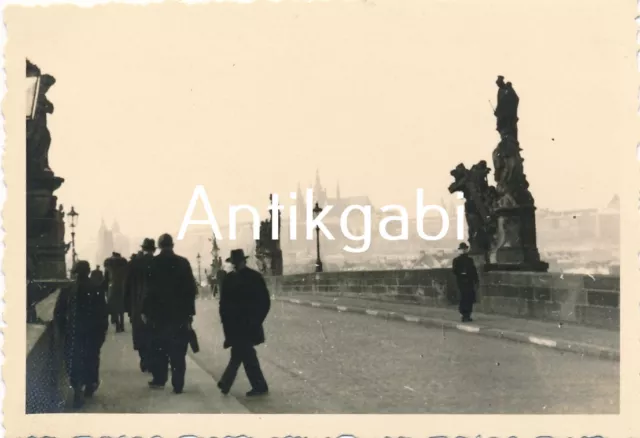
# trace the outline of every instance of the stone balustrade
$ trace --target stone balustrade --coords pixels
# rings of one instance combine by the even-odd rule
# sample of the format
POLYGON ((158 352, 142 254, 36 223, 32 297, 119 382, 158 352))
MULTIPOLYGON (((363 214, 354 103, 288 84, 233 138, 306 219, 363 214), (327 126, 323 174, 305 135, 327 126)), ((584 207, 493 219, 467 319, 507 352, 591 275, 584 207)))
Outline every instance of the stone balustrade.
MULTIPOLYGON (((620 318, 620 279, 616 276, 599 276, 549 273, 508 272, 480 273, 480 285, 475 309, 479 312, 550 321, 571 323, 615 330, 619 330, 620 318)), ((267 278, 272 293, 283 295, 319 294, 333 296, 355 297, 373 300, 409 303, 418 306, 448 307, 457 305, 458 293, 454 277, 450 269, 428 269, 424 270, 368 271, 350 271, 301 274, 267 278)))

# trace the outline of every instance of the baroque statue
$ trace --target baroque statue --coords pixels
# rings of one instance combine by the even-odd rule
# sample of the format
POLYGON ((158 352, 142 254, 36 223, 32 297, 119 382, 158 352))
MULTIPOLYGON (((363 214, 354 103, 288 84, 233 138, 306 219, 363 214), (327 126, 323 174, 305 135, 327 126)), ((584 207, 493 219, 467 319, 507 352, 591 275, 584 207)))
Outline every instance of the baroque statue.
POLYGON ((517 126, 518 120, 518 114, 519 98, 513 87, 511 82, 504 82, 504 76, 498 76, 496 83, 498 87, 497 100, 497 105, 494 114, 497 120, 497 130, 502 137, 509 135, 517 141, 518 135, 518 130, 517 126))
POLYGON ((461 192, 465 199, 465 214, 468 227, 469 242, 472 253, 484 255, 487 260, 496 226, 493 211, 497 196, 496 189, 488 184, 487 177, 491 170, 487 165, 486 161, 482 160, 468 169, 461 163, 449 173, 454 177, 454 182, 448 187, 449 193, 461 192))
POLYGON ((519 119, 517 114, 519 102, 519 98, 510 82, 504 82, 504 76, 499 76, 496 82, 498 86, 498 103, 494 113, 497 120, 497 127, 501 140, 493 152, 492 157, 495 170, 494 176, 496 183, 496 190, 499 198, 498 207, 509 208, 533 204, 533 198, 528 190, 529 184, 524 173, 523 164, 524 160, 520 154, 521 149, 518 140, 518 129, 517 124, 519 119))
POLYGON ((46 94, 56 81, 53 76, 46 74, 42 75, 39 68, 27 60, 27 77, 39 76, 40 80, 40 85, 38 93, 36 97, 36 109, 33 119, 27 119, 27 171, 29 175, 51 174, 52 172, 49 166, 48 158, 48 154, 51 142, 51 136, 47 126, 47 114, 52 114, 54 111, 54 105, 47 99, 46 94))
POLYGON ((471 253, 484 256, 486 270, 515 270, 544 271, 548 270, 548 264, 541 261, 536 242, 535 211, 534 200, 529 190, 529 184, 525 175, 518 136, 518 112, 519 98, 511 82, 505 82, 504 76, 499 76, 496 82, 498 89, 498 99, 494 114, 496 118, 496 128, 500 135, 500 141, 492 153, 495 187, 489 184, 487 178, 491 170, 487 166, 486 161, 481 161, 467 169, 462 163, 450 172, 455 181, 449 186, 449 193, 461 192, 465 199, 465 210, 471 253))

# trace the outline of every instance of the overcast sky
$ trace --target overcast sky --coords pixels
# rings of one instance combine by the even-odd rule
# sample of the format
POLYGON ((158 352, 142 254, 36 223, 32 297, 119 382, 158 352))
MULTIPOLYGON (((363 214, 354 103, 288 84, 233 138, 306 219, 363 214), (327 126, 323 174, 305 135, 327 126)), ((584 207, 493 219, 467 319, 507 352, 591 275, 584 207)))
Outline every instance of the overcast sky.
POLYGON ((56 109, 48 121, 53 138, 49 164, 66 182, 57 193, 59 201, 80 211, 79 244, 95 236, 102 217, 110 224, 116 217, 124 234, 156 236, 163 232, 177 233, 195 186, 204 185, 221 224, 226 223, 228 204, 253 204, 266 214, 270 191, 283 195, 312 183, 318 168, 331 197, 339 180, 342 196, 369 195, 375 205, 404 204, 414 216, 416 188, 424 188, 427 204, 449 199, 450 170, 463 160, 468 166, 484 158, 491 164, 491 153, 498 140, 491 105, 496 103, 496 75, 504 74, 520 95, 520 137, 526 172, 538 207, 564 209, 605 206, 618 187, 617 163, 610 153, 621 145, 620 122, 616 115, 625 103, 623 92, 609 86, 610 71, 629 61, 617 36, 602 30, 615 19, 592 7, 575 8, 571 16, 558 14, 547 0, 516 11, 511 1, 494 1, 498 9, 476 2, 424 2, 387 0, 375 4, 342 2, 188 6, 184 5, 28 8, 12 16, 20 25, 9 26, 9 43, 20 44, 26 56, 58 81, 48 94, 56 109), (584 22, 582 34, 563 32, 565 19, 584 22))

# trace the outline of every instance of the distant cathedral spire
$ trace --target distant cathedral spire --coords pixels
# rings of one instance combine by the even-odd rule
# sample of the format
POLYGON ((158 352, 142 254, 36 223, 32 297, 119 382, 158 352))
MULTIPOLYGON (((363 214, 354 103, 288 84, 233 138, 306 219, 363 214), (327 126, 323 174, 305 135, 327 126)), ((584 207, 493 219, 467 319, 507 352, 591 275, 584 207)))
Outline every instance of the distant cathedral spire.
POLYGON ((326 191, 327 190, 323 189, 320 179, 320 177, 319 171, 317 168, 316 172, 315 183, 313 188, 314 198, 314 202, 317 202, 321 204, 325 204, 326 202, 326 191))

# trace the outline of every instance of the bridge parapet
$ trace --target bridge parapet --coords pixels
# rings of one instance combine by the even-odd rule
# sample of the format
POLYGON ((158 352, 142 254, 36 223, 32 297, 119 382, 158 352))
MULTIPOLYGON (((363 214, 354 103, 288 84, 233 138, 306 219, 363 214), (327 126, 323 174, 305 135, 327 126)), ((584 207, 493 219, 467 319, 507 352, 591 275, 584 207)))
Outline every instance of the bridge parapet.
MULTIPOLYGON (((577 324, 615 330, 619 330, 620 318, 620 278, 616 276, 517 272, 481 272, 476 311, 524 318, 577 324)), ((458 293, 454 278, 450 269, 416 270, 352 271, 301 274, 267 278, 272 293, 279 295, 311 295, 340 296, 382 301, 410 303, 418 306, 451 307, 458 303, 458 293)))

